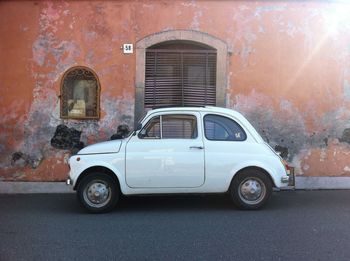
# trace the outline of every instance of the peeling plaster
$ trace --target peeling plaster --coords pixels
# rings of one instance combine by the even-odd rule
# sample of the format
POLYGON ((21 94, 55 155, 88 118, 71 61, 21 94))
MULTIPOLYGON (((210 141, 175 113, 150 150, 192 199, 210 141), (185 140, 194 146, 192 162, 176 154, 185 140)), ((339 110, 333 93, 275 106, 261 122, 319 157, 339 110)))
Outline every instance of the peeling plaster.
POLYGON ((50 118, 50 126, 57 126, 62 123, 66 125, 67 127, 75 129, 82 132, 81 135, 81 141, 86 144, 96 143, 95 142, 107 140, 117 131, 117 127, 122 124, 128 125, 130 128, 133 124, 133 120, 134 106, 132 97, 127 94, 118 97, 112 98, 106 93, 101 94, 101 106, 102 116, 100 120, 87 120, 81 121, 63 120, 59 118, 59 102, 55 103, 55 108, 50 118))
POLYGON ((21 152, 14 152, 16 153, 12 154, 11 165, 17 167, 22 168, 28 165, 30 165, 32 169, 36 169, 40 164, 43 159, 43 155, 38 154, 34 157, 30 155, 25 154, 21 152))
POLYGON ((344 108, 324 115, 321 120, 315 117, 315 122, 324 123, 320 127, 325 126, 328 128, 323 131, 315 131, 311 132, 306 126, 306 114, 301 111, 288 100, 281 100, 279 104, 279 110, 274 109, 275 107, 274 102, 271 97, 265 95, 254 90, 248 96, 236 95, 233 108, 243 113, 267 142, 278 151, 282 152, 282 156, 293 164, 296 168, 298 176, 303 174, 310 169, 310 164, 302 163, 310 157, 311 151, 315 149, 319 150, 319 162, 327 163, 334 160, 337 156, 336 146, 341 146, 343 156, 345 147, 341 144, 346 143, 350 144, 350 128, 346 128, 347 124, 350 120, 350 112, 344 108), (331 145, 334 153, 330 155, 329 145, 331 145), (345 116, 347 120, 340 120, 345 116))
MULTIPOLYGON (((232 17, 232 21, 236 26, 235 30, 231 27, 227 28, 228 33, 234 35, 234 39, 228 39, 229 45, 234 47, 235 51, 234 53, 240 56, 242 65, 243 69, 244 68, 248 67, 249 63, 249 58, 251 54, 255 52, 254 44, 258 37, 254 27, 254 23, 257 19, 254 13, 247 12, 251 8, 244 6, 240 6, 238 13, 235 7, 233 10, 234 15, 232 17)), ((262 30, 258 30, 258 33, 264 33, 264 28, 259 27, 262 30)))
POLYGON ((236 98, 234 108, 235 109, 243 113, 253 124, 266 141, 270 143, 272 147, 281 146, 289 148, 288 149, 289 160, 302 149, 303 149, 309 138, 303 117, 299 110, 288 101, 281 101, 281 112, 278 112, 273 109, 273 102, 270 97, 253 90, 249 96, 244 96, 238 95, 236 98))
MULTIPOLYGON (((74 42, 58 39, 55 33, 62 24, 57 22, 61 13, 61 9, 56 9, 51 2, 46 2, 39 19, 40 31, 36 40, 34 41, 32 50, 33 56, 32 74, 37 83, 33 89, 33 101, 31 105, 25 121, 23 122, 25 138, 12 158, 12 166, 23 167, 29 164, 33 168, 37 168, 46 157, 50 157, 55 154, 50 147, 50 136, 52 137, 55 131, 56 125, 50 125, 53 113, 57 113, 55 110, 55 106, 58 101, 57 93, 53 87, 53 83, 58 80, 62 72, 67 69, 67 65, 74 63, 74 59, 80 54, 80 50, 74 42), (38 70, 33 68, 36 66, 50 68, 49 72, 41 74, 33 72, 38 70), (50 60, 52 56, 56 64, 52 65, 50 60)), ((64 153, 56 153, 59 158, 64 153)))
POLYGON ((348 165, 350 152, 350 146, 340 142, 335 139, 330 142, 329 146, 325 148, 310 147, 307 152, 307 155, 304 151, 295 157, 295 161, 297 162, 298 166, 298 175, 304 175, 305 173, 309 176, 337 176, 348 175, 346 170, 348 165), (303 168, 308 164, 309 168, 303 168))
POLYGON ((103 97, 101 107, 105 111, 110 112, 104 116, 103 120, 103 124, 99 128, 106 130, 106 136, 109 137, 114 134, 118 125, 125 124, 131 127, 133 123, 133 119, 134 107, 133 100, 130 96, 126 95, 115 100, 108 97, 103 97))
POLYGON ((182 6, 187 7, 196 7, 196 1, 194 0, 190 1, 188 1, 181 3, 182 6))
POLYGON ((77 45, 73 42, 63 41, 59 41, 51 32, 46 34, 41 34, 33 44, 33 60, 40 66, 44 66, 46 60, 47 62, 48 55, 53 55, 57 63, 56 67, 63 67, 71 62, 71 60, 80 55, 80 51, 77 45))
POLYGON ((23 32, 27 32, 29 29, 29 27, 21 25, 20 28, 21 31, 23 32))
POLYGON ((149 10, 154 11, 155 8, 154 5, 150 4, 147 4, 143 3, 142 6, 144 8, 151 9, 149 10))
POLYGON ((84 37, 85 35, 85 40, 88 41, 95 41, 97 38, 98 37, 96 32, 94 31, 87 31, 86 33, 85 31, 84 37))
POLYGON ((340 139, 339 139, 341 142, 345 142, 349 144, 350 144, 350 128, 346 128, 348 129, 344 129, 344 130, 340 139))
POLYGON ((192 22, 190 26, 190 29, 195 30, 200 30, 200 20, 203 14, 201 10, 198 10, 197 12, 196 10, 193 16, 192 22))
POLYGON ((321 151, 320 155, 320 159, 321 163, 323 161, 325 161, 325 159, 327 159, 326 149, 325 151, 324 147, 321 151))
POLYGON ((345 101, 350 101, 350 84, 348 80, 344 80, 343 88, 344 92, 344 97, 345 101))
POLYGON ((286 5, 284 4, 282 5, 278 5, 264 6, 260 6, 256 7, 255 11, 254 16, 258 17, 260 20, 263 13, 278 12, 286 10, 286 5))
POLYGON ((303 166, 303 170, 306 171, 311 167, 307 164, 304 164, 303 166))

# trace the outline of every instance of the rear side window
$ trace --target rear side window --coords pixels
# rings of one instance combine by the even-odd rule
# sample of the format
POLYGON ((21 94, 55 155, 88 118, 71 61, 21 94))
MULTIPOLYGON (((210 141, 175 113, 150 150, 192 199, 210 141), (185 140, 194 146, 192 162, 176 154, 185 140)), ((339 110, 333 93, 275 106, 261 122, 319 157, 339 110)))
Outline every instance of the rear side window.
POLYGON ((204 121, 205 135, 206 139, 210 140, 227 141, 242 141, 246 140, 247 136, 243 129, 238 123, 231 119, 226 117, 217 115, 209 114, 204 117, 204 121))

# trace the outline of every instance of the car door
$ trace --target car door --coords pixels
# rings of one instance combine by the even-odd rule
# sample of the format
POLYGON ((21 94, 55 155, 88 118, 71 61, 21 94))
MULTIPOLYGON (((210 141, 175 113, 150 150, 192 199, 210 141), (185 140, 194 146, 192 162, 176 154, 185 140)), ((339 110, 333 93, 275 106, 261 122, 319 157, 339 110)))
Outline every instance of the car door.
POLYGON ((205 158, 206 156, 205 163, 206 174, 208 178, 214 177, 218 180, 224 180, 231 175, 234 168, 251 157, 254 153, 254 148, 255 142, 251 142, 250 138, 240 124, 230 117, 224 115, 210 114, 203 114, 203 120, 204 144, 206 149, 205 158))
POLYGON ((191 188, 201 186, 204 182, 204 150, 201 130, 199 127, 200 117, 199 113, 176 113, 158 115, 151 117, 138 134, 132 137, 128 142, 126 148, 126 181, 129 186, 135 188, 191 188))

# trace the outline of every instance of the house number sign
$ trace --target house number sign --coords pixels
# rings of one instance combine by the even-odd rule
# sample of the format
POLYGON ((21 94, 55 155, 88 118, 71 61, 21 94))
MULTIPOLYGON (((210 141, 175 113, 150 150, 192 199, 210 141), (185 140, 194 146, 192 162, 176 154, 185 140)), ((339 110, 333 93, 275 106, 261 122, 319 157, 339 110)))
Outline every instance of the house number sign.
POLYGON ((123 53, 125 54, 129 54, 133 53, 133 44, 127 43, 128 44, 123 44, 123 53))

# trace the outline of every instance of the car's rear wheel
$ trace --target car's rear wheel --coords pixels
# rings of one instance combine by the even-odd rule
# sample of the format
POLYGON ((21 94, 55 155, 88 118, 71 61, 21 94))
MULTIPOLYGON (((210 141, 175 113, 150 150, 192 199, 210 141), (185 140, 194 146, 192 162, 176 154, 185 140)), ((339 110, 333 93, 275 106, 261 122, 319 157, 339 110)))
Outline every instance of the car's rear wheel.
POLYGON ((103 213, 111 211, 114 208, 118 201, 120 192, 119 186, 115 180, 107 174, 103 173, 90 173, 82 179, 77 188, 77 195, 80 202, 89 212, 96 213, 103 213))
POLYGON ((234 178, 231 184, 230 189, 231 198, 236 206, 241 209, 258 209, 264 206, 267 202, 271 195, 272 191, 272 183, 269 177, 265 173, 258 169, 252 169, 246 169, 239 173, 234 178))

